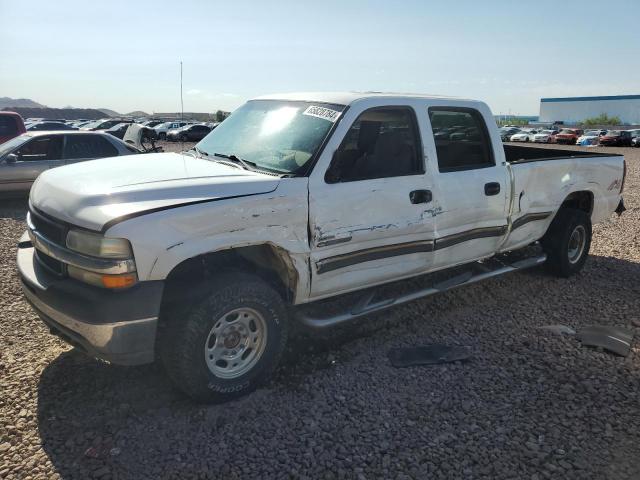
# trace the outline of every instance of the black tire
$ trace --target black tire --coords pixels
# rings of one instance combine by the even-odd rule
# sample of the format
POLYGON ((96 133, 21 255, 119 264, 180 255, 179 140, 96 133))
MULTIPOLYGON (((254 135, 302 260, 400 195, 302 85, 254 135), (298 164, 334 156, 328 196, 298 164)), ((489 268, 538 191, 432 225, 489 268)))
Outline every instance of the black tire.
MULTIPOLYGON (((160 342, 160 356, 169 377, 178 388, 197 401, 208 403, 220 403, 249 393, 269 378, 278 364, 288 337, 287 309, 280 295, 265 282, 254 276, 241 273, 231 273, 220 276, 209 285, 203 299, 181 309, 177 307, 167 320, 160 342), (249 370, 235 378, 222 378, 216 375, 209 366, 206 357, 213 329, 222 323, 229 322, 230 312, 242 308, 253 310, 263 317, 266 330, 263 350, 249 370)), ((219 348, 234 348, 224 345, 219 348)))
POLYGON ((162 132, 158 134, 158 139, 161 140, 166 140, 167 136, 166 133, 162 132))
POLYGON ((180 136, 180 140, 183 142, 187 142, 188 140, 187 136, 183 134, 180 136))
POLYGON ((583 267, 589 253, 592 235, 592 227, 590 217, 585 211, 570 208, 563 208, 558 211, 547 232, 540 242, 547 256, 546 266, 554 275, 566 278, 579 272, 583 267), (585 235, 582 239, 578 239, 581 235, 585 235))

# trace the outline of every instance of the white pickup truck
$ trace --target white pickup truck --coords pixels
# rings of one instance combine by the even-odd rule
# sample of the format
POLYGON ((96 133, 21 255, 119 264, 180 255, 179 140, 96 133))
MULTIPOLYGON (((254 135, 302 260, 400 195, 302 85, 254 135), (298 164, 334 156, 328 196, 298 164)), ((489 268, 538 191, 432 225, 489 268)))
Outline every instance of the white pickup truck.
POLYGON ((161 359, 171 379, 186 393, 201 401, 222 401, 252 390, 273 371, 284 349, 290 323, 296 320, 312 328, 328 327, 422 297, 504 273, 545 263, 554 273, 566 277, 581 270, 590 249, 591 225, 623 211, 622 195, 626 164, 620 155, 503 145, 491 112, 483 102, 443 97, 370 93, 306 93, 263 97, 247 102, 190 151, 98 160, 47 171, 38 178, 29 195, 28 230, 19 243, 17 260, 25 296, 50 330, 89 354, 119 364, 141 364, 161 359))

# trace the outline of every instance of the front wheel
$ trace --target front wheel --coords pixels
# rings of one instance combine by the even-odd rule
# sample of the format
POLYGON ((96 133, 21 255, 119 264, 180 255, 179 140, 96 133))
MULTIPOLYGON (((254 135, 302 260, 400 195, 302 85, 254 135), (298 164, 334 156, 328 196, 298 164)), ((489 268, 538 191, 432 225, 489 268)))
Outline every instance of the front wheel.
POLYGON ((248 393, 268 379, 280 360, 288 335, 287 311, 284 302, 278 293, 259 278, 241 273, 222 275, 208 287, 209 294, 202 301, 175 313, 168 320, 168 328, 163 332, 161 357, 168 375, 181 390, 196 400, 209 403, 220 403, 248 393))
POLYGON ((592 227, 590 217, 585 211, 569 208, 562 208, 557 214, 541 242, 544 250, 547 255, 547 267, 555 275, 566 278, 579 272, 583 267, 589 252, 592 236, 592 227))

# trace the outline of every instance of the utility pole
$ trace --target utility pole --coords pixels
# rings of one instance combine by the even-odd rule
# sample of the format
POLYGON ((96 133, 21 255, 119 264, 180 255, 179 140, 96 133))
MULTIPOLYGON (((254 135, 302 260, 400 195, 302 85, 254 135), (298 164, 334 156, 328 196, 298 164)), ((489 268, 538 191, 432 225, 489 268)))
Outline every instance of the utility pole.
POLYGON ((180 90, 181 110, 181 121, 185 120, 184 119, 184 115, 183 96, 183 63, 184 62, 180 61, 180 90))

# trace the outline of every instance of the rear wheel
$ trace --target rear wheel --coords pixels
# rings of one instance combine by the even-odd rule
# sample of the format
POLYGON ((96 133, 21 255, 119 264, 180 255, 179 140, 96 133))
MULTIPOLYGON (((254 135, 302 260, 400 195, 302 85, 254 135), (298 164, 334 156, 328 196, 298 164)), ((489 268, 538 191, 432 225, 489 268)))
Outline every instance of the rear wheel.
POLYGON ((551 272, 560 277, 568 277, 580 271, 587 259, 590 247, 592 235, 592 227, 589 215, 585 211, 569 208, 563 208, 557 214, 541 242, 544 250, 547 255, 547 266, 551 272))
POLYGON ((160 140, 166 140, 166 133, 162 132, 158 134, 159 141, 160 140))
POLYGON ((199 401, 215 403, 229 400, 248 393, 267 380, 279 362, 287 339, 288 329, 285 304, 279 294, 261 279, 247 274, 234 273, 221 276, 207 289, 210 293, 201 301, 173 314, 161 341, 161 357, 170 378, 186 394, 199 401))

